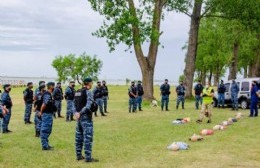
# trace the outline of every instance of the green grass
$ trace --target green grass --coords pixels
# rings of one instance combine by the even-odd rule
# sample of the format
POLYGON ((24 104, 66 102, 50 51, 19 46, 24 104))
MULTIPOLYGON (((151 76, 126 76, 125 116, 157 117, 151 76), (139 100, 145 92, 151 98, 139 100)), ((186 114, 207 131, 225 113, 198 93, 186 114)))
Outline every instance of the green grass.
MULTIPOLYGON (((229 127, 226 131, 217 132, 212 136, 206 137, 204 141, 193 143, 187 140, 193 133, 197 133, 204 128, 211 128, 215 125, 228 118, 236 114, 228 109, 214 109, 213 114, 213 123, 209 124, 204 123, 199 125, 194 122, 198 117, 199 111, 194 110, 194 101, 187 101, 185 110, 174 111, 175 103, 175 96, 171 95, 170 112, 161 112, 159 108, 151 108, 146 101, 144 111, 133 114, 128 114, 128 104, 127 87, 119 86, 110 86, 109 114, 108 117, 100 117, 94 118, 94 134, 93 157, 98 158, 101 162, 92 164, 88 164, 81 161, 79 162, 75 160, 74 140, 75 132, 75 122, 66 123, 64 119, 55 119, 52 133, 50 137, 50 144, 55 147, 55 151, 45 152, 41 150, 40 140, 34 137, 34 125, 24 125, 23 121, 24 107, 22 100, 22 92, 23 88, 14 88, 11 94, 14 104, 10 128, 14 133, 0 135, 0 141, 1 145, 0 150, 0 167, 8 168, 19 167, 79 167, 112 168, 173 168, 177 167, 184 168, 201 168, 205 167, 216 168, 230 167, 253 168, 260 167, 260 132, 259 130, 260 122, 259 118, 252 118, 245 117, 237 123, 229 127), (166 150, 166 146, 175 141, 182 141, 190 143, 190 149, 186 151, 173 152, 166 150), (172 120, 181 117, 191 117, 192 122, 185 125, 171 125, 172 120)), ((156 96, 159 100, 159 88, 156 86, 156 96)), ((67 107, 63 101, 63 116, 67 107)), ((249 111, 241 111, 247 116, 249 111)))

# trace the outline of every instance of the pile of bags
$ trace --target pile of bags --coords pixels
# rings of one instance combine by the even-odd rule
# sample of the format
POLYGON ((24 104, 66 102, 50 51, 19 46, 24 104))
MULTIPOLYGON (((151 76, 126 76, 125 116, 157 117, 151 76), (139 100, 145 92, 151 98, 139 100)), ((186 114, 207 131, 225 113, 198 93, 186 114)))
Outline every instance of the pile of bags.
POLYGON ((189 145, 187 143, 181 142, 173 142, 171 145, 167 146, 167 149, 173 151, 184 150, 188 150, 189 149, 189 145))
POLYGON ((178 125, 183 124, 189 123, 191 120, 191 119, 187 117, 188 118, 179 118, 173 121, 172 120, 172 124, 178 125))

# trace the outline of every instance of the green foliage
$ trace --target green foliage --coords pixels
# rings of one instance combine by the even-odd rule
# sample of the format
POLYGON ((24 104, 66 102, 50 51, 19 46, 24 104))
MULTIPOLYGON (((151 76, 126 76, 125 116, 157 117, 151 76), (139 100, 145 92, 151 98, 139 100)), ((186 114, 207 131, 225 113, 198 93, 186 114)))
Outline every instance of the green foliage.
POLYGON ((102 67, 102 61, 96 58, 96 56, 93 57, 89 56, 84 52, 84 53, 80 55, 77 58, 75 54, 71 54, 63 56, 62 55, 58 56, 53 60, 52 65, 56 70, 59 78, 58 80, 63 82, 71 80, 77 80, 80 85, 85 77, 92 77, 95 82, 98 78, 99 73, 102 67))
POLYGON ((180 75, 179 78, 179 82, 184 81, 185 77, 184 75, 180 75))

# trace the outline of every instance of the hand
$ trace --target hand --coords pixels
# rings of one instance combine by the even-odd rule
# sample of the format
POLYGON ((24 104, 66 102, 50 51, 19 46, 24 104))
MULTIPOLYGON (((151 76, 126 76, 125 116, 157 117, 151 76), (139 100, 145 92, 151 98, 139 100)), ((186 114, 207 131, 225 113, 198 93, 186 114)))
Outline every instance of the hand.
POLYGON ((42 112, 39 112, 38 115, 38 117, 41 117, 42 116, 42 112))
POLYGON ((80 117, 80 113, 78 112, 76 112, 75 115, 77 121, 78 121, 80 117))

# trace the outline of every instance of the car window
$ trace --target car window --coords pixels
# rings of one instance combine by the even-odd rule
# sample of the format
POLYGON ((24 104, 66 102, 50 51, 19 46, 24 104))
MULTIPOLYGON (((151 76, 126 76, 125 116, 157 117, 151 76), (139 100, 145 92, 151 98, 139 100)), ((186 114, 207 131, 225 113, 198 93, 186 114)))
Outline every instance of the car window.
POLYGON ((227 83, 225 84, 226 90, 225 92, 228 92, 230 87, 230 83, 227 83))
POLYGON ((242 91, 249 91, 250 88, 249 83, 250 82, 242 82, 241 92, 242 91))

